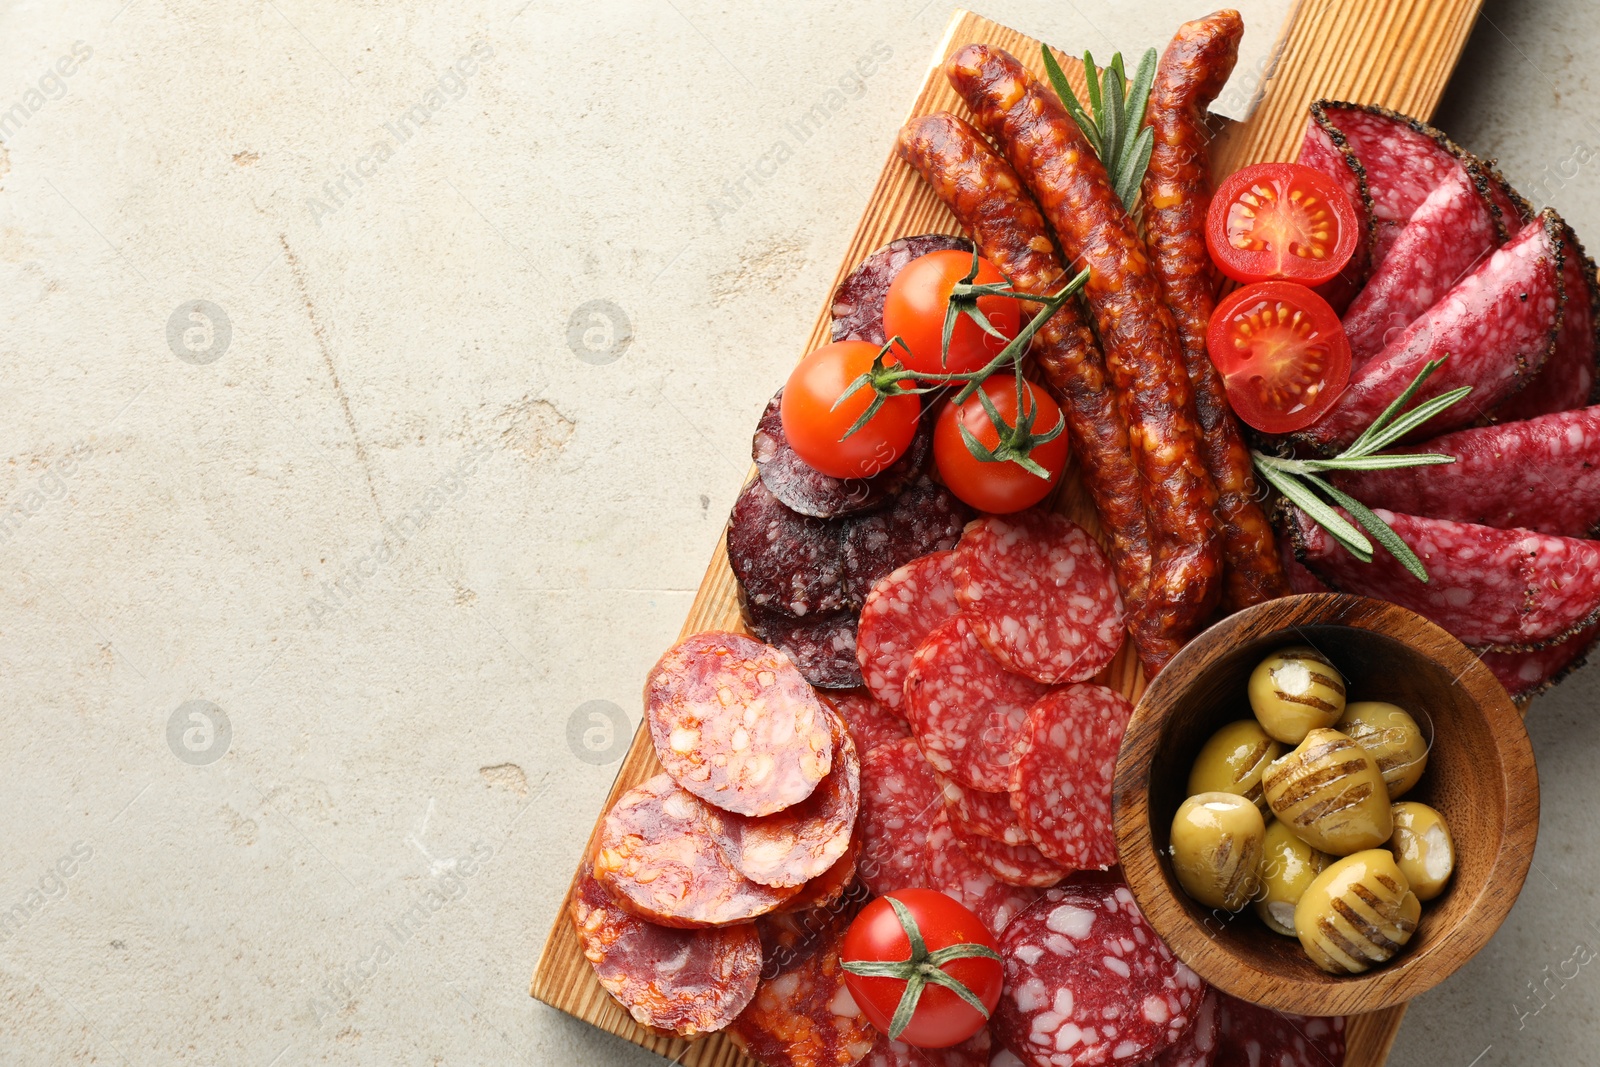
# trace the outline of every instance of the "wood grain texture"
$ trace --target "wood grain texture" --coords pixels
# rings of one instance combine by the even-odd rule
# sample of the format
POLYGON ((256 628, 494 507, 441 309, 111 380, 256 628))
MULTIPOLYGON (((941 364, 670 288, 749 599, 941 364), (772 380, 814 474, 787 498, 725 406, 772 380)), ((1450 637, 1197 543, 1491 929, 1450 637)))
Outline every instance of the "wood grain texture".
MULTIPOLYGON (((1432 116, 1482 0, 1302 0, 1279 36, 1279 58, 1259 90, 1260 101, 1248 122, 1222 124, 1212 147, 1219 177, 1250 162, 1293 157, 1303 132, 1308 101, 1320 96, 1385 105, 1425 119, 1432 116)), ((557 914, 532 981, 532 997, 689 1067, 749 1067, 753 1063, 720 1034, 692 1043, 655 1035, 638 1026, 600 987, 579 948, 569 917, 571 889, 557 914)), ((841 262, 835 283, 870 252, 896 238, 923 232, 959 232, 955 220, 890 146, 888 158, 841 262)), ((962 45, 979 41, 1005 48, 1042 75, 1038 41, 969 12, 956 11, 906 118, 947 110, 965 115, 965 109, 938 69, 944 58, 962 45)), ((720 538, 681 634, 711 629, 742 629, 735 582, 720 538)), ((1397 1032, 1403 1007, 1351 1019, 1347 1067, 1381 1067, 1397 1032)), ((621 793, 660 771, 647 731, 641 729, 624 759, 600 817, 621 793)), ((1095 531, 1099 525, 1084 490, 1070 470, 1055 503, 1058 509, 1095 531)), ((1137 700, 1144 687, 1132 648, 1125 649, 1100 680, 1137 700)), ((794 348, 796 359, 827 340, 830 288, 812 333, 794 348)), ((1083 72, 1069 57, 1061 57, 1071 79, 1081 92, 1083 72)), ((892 146, 895 130, 885 130, 884 143, 892 146)), ((1080 50, 1080 42, 1056 42, 1080 50)))

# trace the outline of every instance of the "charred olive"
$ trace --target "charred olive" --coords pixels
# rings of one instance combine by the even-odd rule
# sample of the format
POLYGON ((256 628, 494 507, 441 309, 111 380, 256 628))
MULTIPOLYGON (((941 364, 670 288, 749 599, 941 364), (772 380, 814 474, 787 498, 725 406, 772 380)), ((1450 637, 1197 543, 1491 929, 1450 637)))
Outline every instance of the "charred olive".
POLYGON ((1275 819, 1267 825, 1254 906, 1259 917, 1273 931, 1291 937, 1296 936, 1294 918, 1296 905, 1307 888, 1332 860, 1330 856, 1315 849, 1300 839, 1283 823, 1275 819))
POLYGON ((1373 758, 1386 784, 1391 801, 1397 799, 1417 784, 1426 768, 1428 755, 1427 741, 1415 720, 1404 710, 1394 704, 1364 701, 1349 704, 1335 728, 1362 746, 1373 758))
POLYGON ((1454 869, 1455 851, 1447 823, 1439 812, 1424 804, 1409 801, 1393 805, 1394 832, 1389 844, 1397 864, 1420 901, 1433 900, 1442 892, 1454 869))
POLYGON ((1256 717, 1267 734, 1286 744, 1299 744, 1310 730, 1332 726, 1345 711, 1345 686, 1341 675, 1321 653, 1307 646, 1293 646, 1276 652, 1261 662, 1252 672, 1248 685, 1248 697, 1256 717))
POLYGON ((1267 811, 1261 781, 1266 766, 1283 754, 1283 746, 1265 733, 1257 721, 1246 719, 1228 724, 1216 732, 1201 750, 1190 772, 1187 791, 1189 795, 1217 791, 1239 795, 1255 803, 1265 815, 1267 811))
POLYGON ((1387 789, 1373 759, 1362 747, 1338 731, 1313 728, 1297 748, 1268 766, 1263 778, 1264 793, 1272 812, 1302 840, 1322 851, 1338 856, 1383 846, 1394 832, 1387 789))
POLYGON ((1420 917, 1421 904, 1391 854, 1383 849, 1367 849, 1331 863, 1305 890, 1295 909, 1295 929, 1303 947, 1320 968, 1333 974, 1358 974, 1393 957, 1411 939, 1420 917))
POLYGON ((1255 876, 1261 858, 1265 831, 1264 819, 1254 803, 1233 793, 1213 791, 1190 797, 1181 805, 1173 821, 1171 835, 1172 857, 1178 880, 1190 897, 1203 904, 1231 912, 1240 911, 1248 902, 1255 887, 1255 876))

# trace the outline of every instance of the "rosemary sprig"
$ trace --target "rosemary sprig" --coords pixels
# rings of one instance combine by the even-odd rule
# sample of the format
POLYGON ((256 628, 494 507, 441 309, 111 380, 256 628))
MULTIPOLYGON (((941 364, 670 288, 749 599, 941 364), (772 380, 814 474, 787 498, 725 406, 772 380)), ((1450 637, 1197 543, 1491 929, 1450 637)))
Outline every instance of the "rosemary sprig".
POLYGON ((1144 117, 1157 66, 1157 49, 1149 48, 1142 57, 1132 82, 1128 82, 1121 53, 1116 53, 1103 72, 1097 72, 1092 53, 1086 51, 1083 58, 1090 108, 1084 109, 1047 44, 1041 48, 1045 66, 1053 88, 1100 158, 1124 207, 1131 211, 1153 151, 1153 129, 1144 126, 1144 117))
POLYGON ((1400 440, 1443 411, 1467 397, 1472 387, 1461 387, 1424 402, 1411 411, 1401 413, 1431 375, 1445 362, 1443 358, 1428 362, 1408 388, 1387 407, 1347 449, 1334 458, 1293 459, 1252 452, 1254 466, 1264 479, 1363 562, 1372 562, 1375 547, 1361 531, 1370 534, 1424 584, 1431 580, 1418 556, 1375 512, 1321 476, 1325 472, 1393 469, 1454 463, 1454 457, 1435 453, 1375 454, 1400 440), (1362 530, 1345 520, 1324 498, 1350 515, 1362 530))

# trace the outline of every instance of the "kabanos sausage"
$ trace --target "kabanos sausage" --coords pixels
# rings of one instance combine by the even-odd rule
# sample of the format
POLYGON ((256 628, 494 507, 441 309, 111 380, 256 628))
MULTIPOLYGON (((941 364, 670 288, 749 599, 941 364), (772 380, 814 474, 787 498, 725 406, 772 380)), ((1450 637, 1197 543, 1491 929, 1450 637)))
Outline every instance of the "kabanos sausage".
MULTIPOLYGON (((1056 97, 1007 52, 987 45, 968 45, 946 61, 946 76, 974 113, 976 125, 1001 143, 1010 162, 1031 188, 1071 260, 1090 267, 1086 291, 1111 376, 1122 395, 1133 450, 1144 477, 1147 509, 1158 546, 1149 597, 1139 612, 1156 631, 1180 640, 1199 628, 1220 594, 1221 556, 1214 513, 1217 492, 1200 458, 1198 425, 1189 381, 1183 368, 1175 326, 1144 245, 1087 140, 1056 97)), ((1165 656, 1144 655, 1147 671, 1153 674, 1165 663, 1165 656)))
POLYGON ((1251 458, 1206 347, 1207 325, 1214 307, 1218 280, 1207 249, 1204 230, 1212 191, 1207 152, 1206 108, 1222 89, 1235 64, 1244 24, 1237 11, 1224 10, 1182 25, 1160 59, 1146 116, 1154 135, 1150 164, 1143 181, 1144 223, 1154 268, 1176 323, 1184 364, 1193 389, 1200 430, 1201 455, 1218 491, 1217 515, 1225 567, 1224 602, 1236 610, 1289 593, 1270 523, 1258 502, 1251 458))

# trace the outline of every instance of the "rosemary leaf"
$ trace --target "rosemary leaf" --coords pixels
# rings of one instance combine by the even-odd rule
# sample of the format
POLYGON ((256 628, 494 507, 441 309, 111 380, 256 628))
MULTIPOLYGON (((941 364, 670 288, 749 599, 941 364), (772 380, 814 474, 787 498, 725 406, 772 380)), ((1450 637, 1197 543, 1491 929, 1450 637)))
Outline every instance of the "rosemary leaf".
POLYGON ((1346 457, 1364 455, 1377 450, 1370 443, 1405 405, 1411 400, 1430 376, 1443 364, 1444 359, 1428 362, 1409 387, 1387 407, 1343 453, 1346 457))
POLYGON ((1402 453, 1352 457, 1342 456, 1331 459, 1310 459, 1293 461, 1295 473, 1314 473, 1326 471, 1361 471, 1398 469, 1418 466, 1451 464, 1457 461, 1455 457, 1433 453, 1402 453))
POLYGON ((1153 153, 1153 143, 1154 133, 1152 127, 1143 127, 1124 156, 1114 179, 1115 191, 1127 210, 1131 210, 1153 153))
MULTIPOLYGON (((1102 153, 1100 132, 1094 121, 1085 112, 1048 45, 1041 45, 1042 53, 1049 80, 1061 102, 1082 131, 1098 155, 1102 153)), ((1099 110, 1098 94, 1094 79, 1089 77, 1091 108, 1099 110)), ((1092 71, 1092 66, 1085 69, 1092 71)))
POLYGON ((1372 562, 1373 547, 1370 541, 1357 529, 1315 495, 1309 488, 1293 476, 1272 466, 1258 463, 1257 468, 1266 480, 1339 541, 1347 550, 1364 562, 1372 562))
POLYGON ((1472 390, 1472 386, 1464 386, 1433 398, 1401 416, 1369 440, 1367 450, 1357 456, 1379 451, 1400 440, 1444 410, 1464 399, 1472 390))
POLYGON ((1363 504, 1322 479, 1311 476, 1307 479, 1339 504, 1386 549, 1417 579, 1426 584, 1430 578, 1424 566, 1413 550, 1374 512, 1363 504))

